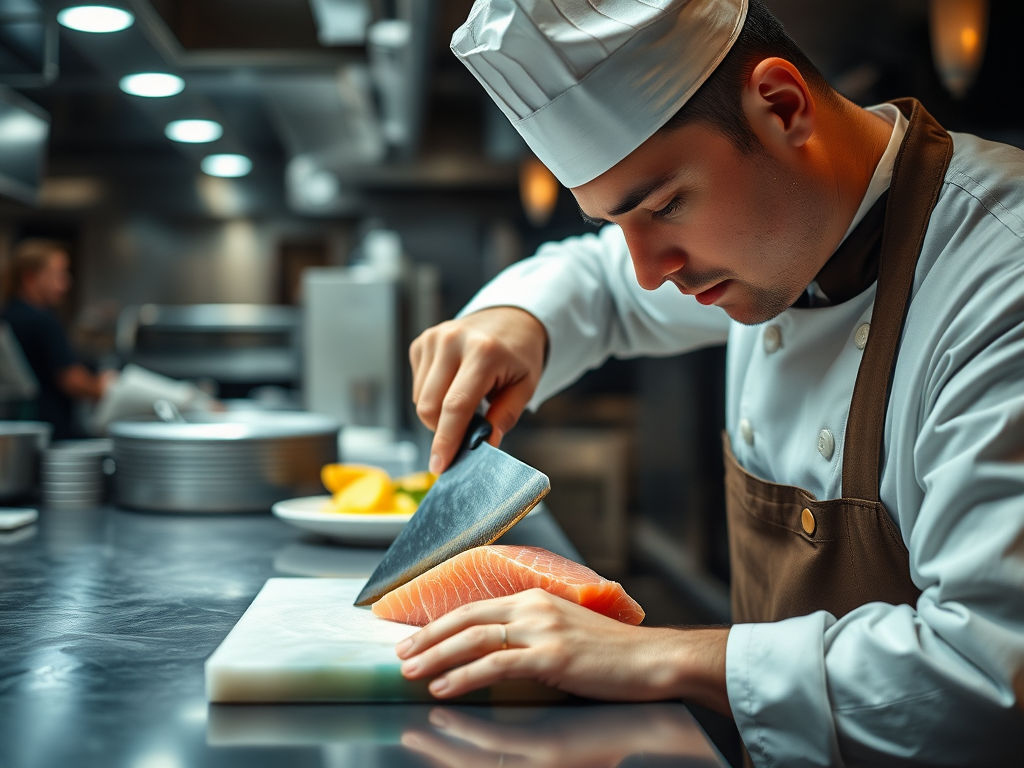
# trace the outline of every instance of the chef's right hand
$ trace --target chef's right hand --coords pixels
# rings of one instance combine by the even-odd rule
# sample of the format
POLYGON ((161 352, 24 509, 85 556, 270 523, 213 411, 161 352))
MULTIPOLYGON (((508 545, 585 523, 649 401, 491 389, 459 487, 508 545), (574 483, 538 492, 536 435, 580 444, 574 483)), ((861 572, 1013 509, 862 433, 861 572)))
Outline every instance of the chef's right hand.
POLYGON ((535 391, 543 371, 548 338, 544 326, 530 313, 514 307, 497 307, 483 310, 430 328, 418 337, 409 348, 413 375, 413 400, 420 418, 426 426, 435 432, 429 464, 430 471, 439 474, 451 463, 462 441, 469 423, 479 403, 486 397, 490 404, 486 417, 494 428, 489 443, 497 447, 505 434, 513 427, 535 391))

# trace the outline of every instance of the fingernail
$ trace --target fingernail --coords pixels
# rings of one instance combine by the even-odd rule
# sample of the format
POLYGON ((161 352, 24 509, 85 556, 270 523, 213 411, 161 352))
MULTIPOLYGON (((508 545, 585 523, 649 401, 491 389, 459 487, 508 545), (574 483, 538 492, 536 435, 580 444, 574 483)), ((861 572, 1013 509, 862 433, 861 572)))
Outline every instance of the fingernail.
POLYGON ((421 747, 424 743, 420 735, 413 732, 408 732, 401 735, 401 743, 405 746, 414 747, 421 747))
POLYGON ((396 652, 398 656, 403 657, 405 653, 409 651, 413 644, 412 638, 407 638, 396 645, 396 652))
POLYGON ((401 671, 404 676, 408 676, 415 673, 419 670, 420 666, 419 662, 416 660, 412 660, 405 663, 401 666, 401 671))
POLYGON ((429 690, 434 694, 441 694, 449 688, 449 682, 444 678, 439 678, 431 683, 429 686, 429 690))
POLYGON ((442 711, 432 711, 429 716, 430 723, 435 726, 441 728, 446 728, 450 722, 449 717, 442 711))
POLYGON ((431 455, 429 463, 429 471, 436 475, 440 475, 443 468, 443 461, 441 456, 435 453, 431 455))

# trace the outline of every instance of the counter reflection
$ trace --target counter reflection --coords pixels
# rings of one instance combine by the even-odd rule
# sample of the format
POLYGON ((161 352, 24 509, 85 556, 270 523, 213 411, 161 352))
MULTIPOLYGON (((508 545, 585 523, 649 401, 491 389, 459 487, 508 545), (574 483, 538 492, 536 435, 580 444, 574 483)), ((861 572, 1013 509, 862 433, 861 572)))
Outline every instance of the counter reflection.
POLYGON ((675 703, 637 704, 575 704, 571 707, 503 707, 390 705, 210 706, 206 741, 213 747, 322 746, 325 765, 347 764, 357 753, 362 765, 427 766, 462 768, 499 765, 509 768, 590 768, 638 765, 705 767, 725 765, 685 706, 675 703))

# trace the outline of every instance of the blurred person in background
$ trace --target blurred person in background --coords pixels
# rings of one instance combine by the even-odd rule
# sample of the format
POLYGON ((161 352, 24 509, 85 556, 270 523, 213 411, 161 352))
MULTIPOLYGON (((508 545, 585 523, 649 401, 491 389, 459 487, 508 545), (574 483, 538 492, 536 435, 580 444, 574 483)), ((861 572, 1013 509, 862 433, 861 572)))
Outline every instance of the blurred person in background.
POLYGON ((65 439, 77 436, 72 417, 73 402, 77 400, 98 401, 116 377, 116 372, 111 371, 97 375, 81 364, 72 350, 67 335, 53 310, 61 305, 71 285, 70 262, 66 247, 57 242, 43 239, 26 239, 15 246, 5 271, 2 289, 3 304, 0 317, 9 324, 39 384, 37 418, 53 424, 53 439, 65 439))

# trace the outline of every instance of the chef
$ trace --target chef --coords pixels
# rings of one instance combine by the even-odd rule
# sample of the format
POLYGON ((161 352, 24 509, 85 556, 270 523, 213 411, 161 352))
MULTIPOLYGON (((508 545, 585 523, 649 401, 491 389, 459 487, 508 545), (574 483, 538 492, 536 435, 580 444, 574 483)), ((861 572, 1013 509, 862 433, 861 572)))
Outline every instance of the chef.
POLYGON ((65 247, 58 242, 39 238, 20 241, 13 249, 5 271, 0 319, 8 323, 39 385, 38 417, 52 424, 54 439, 66 439, 78 436, 73 417, 73 405, 76 400, 98 401, 117 378, 116 371, 95 374, 78 361, 54 311, 64 300, 70 288, 69 258, 65 247))
POLYGON ((456 319, 425 332, 410 349, 418 414, 435 433, 430 469, 447 466, 476 405, 486 396, 498 441, 524 409, 538 404, 611 356, 669 355, 727 341, 726 492, 733 576, 733 627, 681 629, 629 627, 539 591, 471 604, 440 618, 399 646, 406 677, 430 679, 432 693, 445 699, 505 678, 531 678, 577 694, 624 701, 679 697, 733 716, 755 766, 1019 764, 1024 740, 1024 152, 943 129, 913 98, 861 109, 836 93, 758 0, 478 0, 451 45, 539 157, 574 194, 584 218, 603 225, 598 233, 547 245, 488 284, 456 319))

